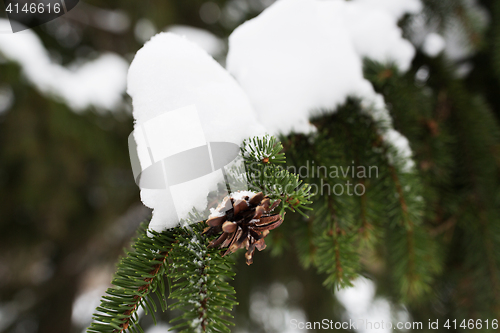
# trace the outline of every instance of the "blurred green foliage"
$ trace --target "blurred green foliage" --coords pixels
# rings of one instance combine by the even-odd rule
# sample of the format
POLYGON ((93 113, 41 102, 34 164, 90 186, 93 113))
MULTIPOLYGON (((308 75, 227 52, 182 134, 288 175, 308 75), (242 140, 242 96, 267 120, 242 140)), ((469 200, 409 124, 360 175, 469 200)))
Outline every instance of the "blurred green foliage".
MULTIPOLYGON (((14 104, 0 118, 0 332, 80 333, 87 324, 72 322, 72 306, 78 294, 99 285, 95 272, 112 268, 148 210, 140 208, 139 189, 134 184, 128 155, 127 138, 132 129, 129 98, 124 96, 124 105, 111 112, 91 108, 76 114, 65 104, 40 92, 25 79, 18 65, 1 59, 0 64, 0 86, 12 89, 14 104)), ((475 52, 466 58, 450 62, 442 56, 431 58, 418 51, 409 73, 399 74, 395 68, 367 62, 365 75, 388 102, 395 127, 409 139, 414 152, 426 202, 424 226, 440 245, 443 268, 430 285, 431 290, 421 301, 408 304, 408 310, 413 319, 423 321, 447 318, 484 318, 500 313, 499 191, 500 147, 498 132, 500 112, 500 3, 495 0, 479 0, 490 18, 485 28, 468 16, 467 1, 442 0, 424 0, 427 15, 444 27, 450 18, 461 20, 475 52), (458 78, 453 70, 466 63, 472 68, 468 75, 458 78), (425 81, 415 80, 415 75, 422 69, 429 73, 425 81)), ((277 332, 281 330, 263 320, 255 307, 263 304, 279 313, 284 309, 301 311, 308 320, 341 319, 343 312, 342 306, 322 284, 328 276, 315 273, 313 256, 308 256, 317 244, 307 239, 313 233, 311 220, 287 217, 287 221, 270 235, 269 249, 259 254, 253 265, 248 268, 241 259, 236 265, 237 278, 234 282, 239 304, 235 311, 236 329, 251 332, 277 332), (287 287, 288 297, 274 297, 282 285, 287 287), (292 237, 307 242, 289 242, 292 237)), ((260 1, 217 0, 207 7, 202 0, 171 0, 117 1, 90 0, 81 2, 72 14, 92 19, 96 9, 121 10, 130 20, 130 26, 118 34, 67 16, 34 29, 55 61, 67 66, 78 59, 91 59, 101 52, 115 52, 130 60, 143 43, 134 31, 140 19, 148 19, 158 31, 171 24, 184 24, 208 30, 225 39, 237 25, 259 13, 264 7, 260 1), (78 38, 71 46, 56 31, 65 24, 76 31, 78 38), (202 19, 208 10, 216 20, 202 19), (231 10, 238 15, 227 16, 231 10)), ((377 294, 399 303, 401 288, 394 288, 393 273, 382 260, 390 249, 380 246, 354 254, 362 260, 355 269, 377 281, 377 294)), ((308 138, 293 135, 283 139, 291 163, 307 158, 308 138), (286 140, 307 146, 292 150, 286 140)), ((411 18, 400 21, 406 36, 411 32, 411 18)), ((145 316, 143 327, 151 325, 151 319, 145 316)), ((335 120, 324 118, 326 129, 335 120)), ((161 319, 166 322, 172 315, 166 312, 161 319)), ((341 121, 342 113, 332 118, 341 121)), ((275 318, 275 322, 282 323, 283 318, 275 318)))

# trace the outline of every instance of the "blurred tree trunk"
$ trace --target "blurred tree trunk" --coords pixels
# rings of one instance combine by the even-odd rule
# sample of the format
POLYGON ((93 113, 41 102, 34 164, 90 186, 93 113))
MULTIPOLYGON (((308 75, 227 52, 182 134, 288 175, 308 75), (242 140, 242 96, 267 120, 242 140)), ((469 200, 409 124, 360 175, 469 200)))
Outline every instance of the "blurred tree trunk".
POLYGON ((72 305, 77 292, 79 281, 78 277, 73 274, 66 274, 62 273, 58 279, 61 283, 57 287, 58 291, 54 293, 49 294, 47 298, 39 305, 40 317, 38 333, 68 333, 72 331, 72 305))

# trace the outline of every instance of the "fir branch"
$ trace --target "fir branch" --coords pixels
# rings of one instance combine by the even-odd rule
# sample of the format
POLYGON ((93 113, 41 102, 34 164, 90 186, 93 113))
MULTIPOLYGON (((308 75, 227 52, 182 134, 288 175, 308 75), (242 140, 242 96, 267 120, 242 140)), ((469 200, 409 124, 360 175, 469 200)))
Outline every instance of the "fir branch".
MULTIPOLYGON (((320 188, 326 183, 331 188, 349 183, 366 185, 364 193, 358 197, 345 194, 322 194, 315 201, 313 236, 317 249, 314 262, 320 273, 328 273, 324 284, 335 289, 350 286, 350 282, 361 273, 361 251, 375 245, 387 249, 388 260, 393 266, 393 276, 398 296, 403 297, 418 297, 430 289, 431 282, 438 269, 439 256, 435 255, 436 246, 422 225, 424 206, 420 181, 414 171, 408 172, 405 167, 408 161, 389 143, 384 141, 379 131, 387 124, 380 123, 369 116, 371 112, 360 105, 359 101, 351 99, 333 114, 324 113, 321 117, 311 120, 319 130, 314 137, 309 139, 310 147, 301 147, 301 151, 307 150, 310 158, 320 165, 346 166, 352 163, 365 168, 375 165, 380 172, 376 179, 359 179, 349 173, 333 177, 320 174, 304 180, 320 188), (380 235, 385 232, 387 236, 382 243, 380 235), (373 242, 366 242, 367 238, 373 242)), ((298 247, 303 254, 308 242, 307 233, 298 234, 301 243, 298 247)), ((292 157, 297 157, 296 153, 292 151, 292 157)))
POLYGON ((244 157, 247 163, 256 162, 260 162, 266 164, 270 163, 273 164, 286 163, 285 155, 282 151, 283 147, 281 143, 274 136, 266 135, 262 136, 264 137, 255 137, 244 141, 241 150, 244 157))
POLYGON ((500 128, 488 107, 481 98, 468 95, 460 83, 449 79, 449 89, 455 92, 449 100, 455 111, 451 119, 463 135, 458 138, 463 177, 468 186, 464 190, 464 194, 467 198, 466 207, 467 212, 461 216, 460 223, 471 237, 472 246, 468 245, 469 250, 466 256, 467 265, 477 274, 480 270, 482 275, 487 275, 487 280, 491 285, 488 295, 496 314, 500 314, 500 260, 498 256, 500 249, 500 240, 494 237, 499 221, 497 197, 492 193, 498 193, 499 182, 495 175, 499 173, 494 156, 490 153, 500 141, 500 128), (467 221, 474 221, 479 223, 472 224, 467 221))
POLYGON ((131 250, 121 261, 112 283, 116 286, 108 289, 94 317, 94 321, 86 332, 95 333, 144 332, 138 323, 137 310, 141 307, 156 320, 154 313, 158 310, 152 294, 157 294, 162 311, 166 311, 167 305, 165 300, 166 288, 164 281, 164 274, 168 277, 169 297, 178 301, 170 306, 170 310, 183 309, 185 314, 171 321, 183 321, 173 328, 183 328, 182 332, 230 332, 227 326, 233 324, 225 318, 232 318, 230 312, 235 304, 234 290, 224 279, 235 276, 231 269, 233 263, 229 257, 221 257, 216 249, 206 249, 210 239, 202 236, 203 224, 199 223, 191 226, 174 228, 161 233, 146 230, 146 222, 139 229, 140 236, 135 240, 131 250))
POLYGON ((314 238, 315 234, 314 227, 315 229, 315 216, 311 216, 306 222, 301 221, 295 224, 293 235, 295 239, 295 244, 300 262, 304 268, 309 268, 311 265, 316 266, 316 256, 318 248, 316 242, 314 238))
POLYGON ((308 205, 312 204, 311 197, 311 188, 308 184, 303 182, 298 175, 294 174, 283 168, 282 164, 287 162, 285 155, 282 151, 284 146, 275 137, 267 135, 261 138, 257 137, 244 141, 242 149, 244 156, 247 173, 246 174, 250 189, 257 192, 261 192, 273 199, 281 199, 281 215, 287 209, 293 212, 297 212, 307 217, 303 210, 312 210, 308 205), (258 148, 259 154, 255 153, 258 148))
POLYGON ((112 283, 115 287, 108 289, 102 299, 101 303, 93 317, 94 321, 87 330, 88 333, 115 333, 128 331, 133 332, 143 332, 138 323, 137 310, 142 306, 146 312, 150 312, 155 317, 150 305, 155 303, 151 298, 151 293, 157 293, 162 309, 166 309, 165 294, 163 283, 163 275, 167 267, 167 258, 172 249, 172 244, 175 240, 175 231, 166 231, 162 233, 151 231, 152 237, 147 234, 147 221, 141 225, 138 231, 138 237, 134 240, 132 248, 120 262, 112 283))
MULTIPOLYGON (((222 257, 218 249, 207 249, 212 237, 203 236, 203 223, 197 223, 191 226, 179 227, 159 233, 146 229, 147 225, 143 224, 139 231, 139 237, 135 239, 131 249, 121 261, 112 283, 116 286, 108 290, 94 316, 94 321, 88 329, 87 333, 101 333, 144 332, 138 323, 137 311, 141 306, 147 313, 151 313, 156 324, 154 313, 157 309, 153 296, 155 293, 160 301, 161 309, 166 310, 164 274, 168 278, 169 298, 178 301, 169 308, 183 310, 183 314, 171 321, 179 323, 171 329, 181 329, 181 332, 230 332, 228 326, 233 324, 227 319, 232 317, 230 312, 235 304, 234 290, 226 280, 233 277, 232 262, 229 256, 222 257)), ((303 184, 297 176, 285 170, 277 170, 277 165, 285 161, 282 146, 274 137, 266 136, 262 138, 254 138, 245 145, 246 152, 245 163, 257 163, 262 174, 256 177, 254 170, 248 170, 247 174, 252 181, 251 185, 264 189, 271 199, 282 199, 281 215, 287 209, 300 212, 311 202, 308 184, 303 184), (265 173, 267 167, 271 167, 271 173, 265 173)), ((189 216, 189 221, 198 221, 203 218, 194 210, 189 216)), ((182 221, 181 225, 189 224, 182 221)))
MULTIPOLYGON (((392 275, 400 298, 404 300, 414 300, 419 299, 431 290, 431 286, 435 276, 440 272, 441 258, 438 254, 437 245, 423 225, 425 203, 422 194, 421 182, 415 170, 405 170, 401 160, 390 161, 387 157, 381 171, 383 178, 392 180, 386 185, 394 191, 396 200, 387 200, 386 207, 388 222, 385 227, 387 254, 389 263, 392 267, 392 275)), ((384 150, 384 156, 397 156, 397 151, 389 152, 393 148, 387 144, 383 144, 384 150)), ((383 138, 378 139, 383 143, 383 138)))
POLYGON ((329 215, 331 222, 331 227, 322 232, 319 237, 315 237, 318 248, 317 261, 318 273, 328 273, 328 276, 324 282, 324 285, 336 290, 346 287, 352 286, 351 281, 358 276, 360 270, 359 257, 359 251, 352 246, 358 239, 358 234, 351 231, 346 232, 339 227, 338 218, 334 206, 333 197, 327 197, 329 215))
POLYGON ((177 241, 173 246, 174 250, 169 258, 173 261, 168 275, 172 282, 172 290, 169 297, 178 301, 169 308, 183 310, 183 314, 170 322, 183 321, 171 329, 183 329, 179 332, 230 332, 229 326, 234 324, 226 320, 233 317, 230 312, 237 303, 234 296, 234 289, 228 284, 227 279, 233 279, 234 273, 230 270, 233 263, 226 257, 221 257, 219 251, 214 249, 208 249, 209 238, 202 236, 203 227, 200 223, 183 229, 177 236, 177 241))

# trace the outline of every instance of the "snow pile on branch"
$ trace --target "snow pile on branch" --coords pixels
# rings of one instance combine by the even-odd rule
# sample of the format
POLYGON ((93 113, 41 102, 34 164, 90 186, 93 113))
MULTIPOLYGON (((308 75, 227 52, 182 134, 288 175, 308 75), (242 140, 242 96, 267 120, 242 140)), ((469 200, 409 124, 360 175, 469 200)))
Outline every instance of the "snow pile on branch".
MULTIPOLYGON (((398 157, 403 159, 404 163, 402 166, 404 171, 410 171, 414 166, 414 162, 412 158, 412 152, 409 146, 409 142, 407 138, 397 131, 393 129, 388 129, 384 134, 383 132, 383 137, 386 142, 390 143, 395 150, 398 157)), ((395 156, 389 154, 388 156, 390 164, 393 163, 395 156)))
MULTIPOLYGON (((349 96, 359 96, 373 118, 384 123, 380 132, 398 154, 412 161, 408 141, 391 128, 391 120, 381 95, 376 94, 370 83, 363 77, 362 58, 367 57, 383 62, 394 62, 403 70, 408 69, 414 54, 412 45, 402 38, 396 22, 402 10, 391 12, 360 2, 301 0, 282 0, 236 30, 230 38, 228 68, 244 88, 245 93, 237 83, 217 62, 198 46, 184 38, 171 33, 162 33, 153 37, 137 54, 130 67, 128 78, 128 92, 133 100, 135 124, 134 134, 142 171, 169 156, 165 151, 183 152, 188 147, 197 147, 207 142, 231 142, 239 145, 245 139, 265 132, 256 119, 259 115, 270 131, 288 133, 292 130, 310 132, 309 112, 321 108, 333 110, 349 96), (200 120, 185 122, 204 136, 201 140, 179 128, 186 125, 180 121, 184 117, 192 117, 195 112, 200 120), (157 135, 150 135, 150 128, 155 126, 157 135), (256 115, 249 101, 258 110, 256 115)), ((156 189, 142 187, 141 198, 146 206, 154 209, 150 228, 158 231, 178 225, 179 220, 186 218, 192 207, 201 210, 206 208, 208 191, 215 190, 222 177, 215 172, 183 183, 156 189)))
POLYGON ((167 112, 193 104, 197 107, 204 133, 207 141, 223 141, 241 144, 244 139, 263 132, 263 128, 255 119, 254 112, 245 94, 236 81, 210 56, 198 46, 185 38, 171 33, 160 33, 155 36, 138 51, 129 69, 127 93, 132 97, 134 110, 133 114, 137 124, 148 120, 167 112))
POLYGON ((364 0, 357 2, 306 0, 281 0, 265 10, 262 14, 238 27, 230 37, 227 68, 236 78, 248 95, 261 119, 265 119, 272 132, 287 133, 291 131, 307 132, 312 129, 308 122, 310 112, 316 109, 333 109, 344 102, 348 96, 356 96, 374 102, 376 95, 370 83, 363 77, 362 64, 363 56, 381 62, 395 62, 401 70, 407 70, 415 53, 413 46, 401 36, 401 31, 396 24, 397 17, 381 7, 371 5, 372 1, 364 0), (287 110, 282 113, 276 110, 287 110))
MULTIPOLYGON (((206 142, 230 142, 240 144, 249 137, 263 133, 264 129, 258 122, 246 96, 237 83, 217 62, 198 46, 184 38, 171 33, 160 33, 152 38, 136 55, 129 69, 127 93, 132 97, 135 122, 134 133, 139 151, 144 151, 147 143, 149 148, 155 145, 175 149, 191 139, 186 133, 181 133, 175 139, 168 142, 152 142, 153 138, 148 136, 149 142, 143 142, 136 133, 150 121, 174 112, 187 112, 193 104, 198 113, 200 130, 206 142)), ((159 230, 176 226, 180 219, 185 218, 192 207, 202 210, 206 208, 208 191, 215 190, 220 177, 214 174, 177 185, 168 189, 141 189, 141 199, 146 206, 154 209, 150 229, 159 230)), ((164 131, 170 132, 176 130, 177 123, 165 124, 164 131)), ((149 158, 146 154, 139 157, 142 167, 150 163, 149 158)))
MULTIPOLYGON (((102 109, 112 110, 121 103, 125 88, 126 76, 128 64, 122 57, 112 53, 104 54, 92 61, 76 66, 70 69, 52 62, 47 51, 36 34, 29 29, 18 33, 6 33, 0 34, 0 53, 8 59, 19 64, 23 73, 32 84, 43 93, 51 95, 61 99, 75 111, 80 111, 92 106, 102 109)), ((0 31, 10 30, 9 20, 0 19, 0 31)))
MULTIPOLYGON (((279 0, 258 16, 237 28, 229 38, 229 51, 227 59, 227 68, 236 78, 248 95, 261 120, 265 122, 270 133, 309 132, 315 130, 309 122, 311 113, 319 109, 333 110, 351 96, 360 98, 376 120, 385 122, 388 129, 393 126, 382 96, 377 94, 368 80, 363 77, 363 57, 385 63, 394 63, 403 71, 409 70, 415 51, 410 42, 402 38, 402 33, 396 22, 406 12, 412 13, 421 9, 421 3, 415 0, 361 0, 348 2, 341 0, 328 1, 312 0, 279 0)), ((408 145, 402 155, 411 156, 411 151, 408 145)), ((383 136, 389 141, 395 136, 381 132, 383 136)), ((402 148, 398 140, 398 152, 402 148)))

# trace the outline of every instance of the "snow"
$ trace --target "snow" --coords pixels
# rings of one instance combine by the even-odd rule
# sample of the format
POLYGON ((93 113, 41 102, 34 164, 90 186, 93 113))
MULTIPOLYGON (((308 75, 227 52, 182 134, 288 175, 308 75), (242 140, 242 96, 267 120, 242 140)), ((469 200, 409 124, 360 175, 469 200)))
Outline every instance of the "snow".
POLYGON ((363 277, 358 277, 353 283, 353 287, 341 289, 335 293, 335 296, 344 307, 346 312, 343 320, 351 320, 356 323, 356 332, 365 333, 377 332, 378 333, 389 333, 394 331, 390 326, 391 322, 395 327, 395 323, 405 323, 409 321, 409 315, 404 307, 392 305, 386 298, 376 296, 375 292, 376 288, 375 284, 370 280, 363 277))
POLYGON ((166 31, 174 33, 178 35, 186 37, 187 39, 201 47, 204 50, 210 55, 215 57, 220 55, 223 53, 225 46, 223 41, 219 38, 210 32, 206 30, 189 26, 183 25, 174 25, 167 27, 166 31))
POLYGON ((241 190, 242 191, 237 191, 230 193, 230 195, 225 197, 217 207, 218 208, 211 208, 210 211, 210 215, 207 217, 210 218, 220 217, 226 215, 226 210, 231 207, 228 202, 229 201, 231 197, 234 201, 240 200, 244 200, 245 197, 248 197, 249 199, 253 198, 254 195, 255 197, 256 192, 251 191, 247 191, 241 190))
POLYGON ((383 63, 389 63, 393 62, 403 71, 408 71, 415 53, 414 49, 410 42, 402 38, 402 32, 397 25, 397 17, 381 7, 354 2, 341 2, 341 8, 334 8, 343 16, 345 25, 350 40, 354 47, 357 54, 361 59, 364 57, 383 63))
MULTIPOLYGON (((354 1, 282 0, 276 2, 255 18, 241 25, 230 35, 227 67, 244 89, 257 113, 258 117, 272 134, 295 132, 307 133, 315 130, 309 122, 310 115, 319 110, 333 110, 350 96, 361 98, 369 114, 375 119, 384 122, 384 127, 391 128, 392 122, 382 96, 377 94, 368 80, 363 77, 363 58, 367 57, 382 63, 395 63, 401 71, 409 70, 415 51, 410 42, 402 38, 402 33, 397 24, 398 17, 405 12, 415 13, 421 6, 419 1, 384 1, 382 6, 376 6, 374 1, 362 0, 354 1)), ((391 133, 385 136, 390 144, 397 144, 402 156, 411 156, 411 149, 400 142, 391 142, 396 137, 391 133)))
MULTIPOLYGON (((243 150, 243 156, 248 159, 248 158, 252 157, 255 161, 259 162, 263 160, 265 158, 269 158, 271 154, 271 153, 265 150, 262 150, 258 149, 258 144, 256 141, 252 140, 246 140, 242 148, 243 150)), ((261 140, 269 142, 271 139, 271 137, 268 133, 260 138, 261 140)))
MULTIPOLYGON (((142 132, 144 123, 153 122, 175 111, 187 113, 195 108, 202 133, 182 133, 182 135, 202 136, 206 142, 230 142, 240 145, 245 138, 264 133, 264 128, 258 123, 248 99, 237 83, 217 62, 198 46, 184 38, 171 33, 160 33, 147 42, 143 48, 138 51, 129 69, 127 93, 132 97, 133 115, 135 119, 134 136, 138 145, 140 164, 144 170, 151 162, 150 157, 142 152, 146 151, 155 144, 169 146, 174 150, 180 145, 186 145, 187 140, 182 137, 156 143, 142 139, 138 133, 142 132)), ((181 219, 185 219, 191 208, 206 209, 208 191, 217 189, 217 183, 223 181, 222 171, 219 170, 205 176, 164 189, 141 189, 141 198, 144 204, 154 210, 150 228, 159 231, 176 226, 181 219)), ((180 122, 166 122, 162 124, 163 132, 174 131, 180 122)))
POLYGON ((226 214, 226 210, 228 206, 231 207, 228 202, 228 201, 231 197, 234 201, 240 200, 244 200, 245 197, 248 197, 250 199, 254 197, 256 193, 256 192, 251 191, 241 190, 240 191, 236 191, 231 193, 230 195, 225 197, 217 207, 216 209, 212 208, 210 209, 211 215, 210 213, 209 218, 218 217, 224 216, 226 214))
MULTIPOLYGON (((188 218, 188 214, 192 211, 193 207, 199 211, 204 211, 207 207, 207 196, 209 192, 217 190, 217 185, 220 183, 224 183, 224 178, 221 169, 205 176, 192 180, 188 182, 170 187, 170 191, 177 215, 179 220, 188 218)), ((160 216, 155 216, 155 212, 153 212, 153 218, 151 222, 153 226, 160 220, 160 216)), ((164 219, 163 223, 166 223, 165 228, 169 227, 168 221, 164 219)), ((155 201, 156 204, 162 205, 163 201, 159 202, 155 201)), ((199 221, 189 221, 188 219, 187 224, 199 221)), ((177 222, 174 218, 171 223, 177 222)), ((207 213, 202 219, 206 219, 207 213)), ((146 190, 143 189, 141 192, 146 190)))
POLYGON ((373 102, 377 99, 372 86, 363 76, 362 61, 364 56, 384 63, 395 62, 403 70, 408 69, 414 54, 414 49, 408 41, 404 40, 393 16, 381 9, 355 2, 306 0, 289 0, 277 2, 256 18, 248 21, 236 29, 230 37, 227 67, 247 93, 260 118, 272 133, 309 132, 312 128, 308 121, 311 111, 319 109, 333 109, 344 102, 348 96, 357 96, 373 102), (286 117, 283 113, 276 110, 286 110, 286 117))
MULTIPOLYGON (((320 109, 333 110, 350 96, 360 98, 366 113, 382 124, 379 131, 388 145, 394 146, 393 152, 407 160, 407 171, 412 167, 411 150, 406 139, 392 128, 392 122, 382 96, 376 93, 369 81, 363 77, 363 58, 367 57, 383 63, 395 63, 403 72, 409 68, 415 51, 412 45, 403 38, 397 22, 402 13, 418 11, 419 2, 407 0, 401 2, 385 1, 383 6, 374 6, 373 2, 366 0, 351 1, 282 0, 275 3, 256 18, 243 24, 231 35, 227 65, 228 71, 234 75, 235 80, 199 46, 183 37, 170 33, 161 33, 153 37, 137 54, 130 67, 128 78, 128 92, 133 100, 135 124, 134 136, 142 170, 173 154, 200 146, 206 142, 232 142, 240 145, 244 139, 265 133, 258 119, 266 125, 266 130, 271 133, 310 132, 314 130, 308 121, 311 113, 320 109)), ((224 181, 223 171, 217 170, 202 177, 172 186, 158 189, 141 188, 141 198, 144 204, 154 210, 150 228, 159 231, 176 226, 193 209, 202 210, 206 208, 208 192, 216 189, 217 184, 224 181)))
MULTIPOLYGON (((75 111, 80 111, 92 106, 102 109, 112 110, 122 102, 122 95, 125 90, 126 74, 128 64, 123 58, 113 53, 106 53, 94 60, 71 66, 67 68, 52 62, 47 51, 42 44, 38 36, 31 29, 13 34, 6 33, 0 34, 0 53, 6 58, 19 64, 25 77, 42 93, 59 98, 75 111)), ((0 18, 0 32, 11 28, 8 21, 0 18)))
POLYGON ((210 209, 211 215, 210 213, 209 218, 221 217, 227 214, 225 212, 222 208, 224 207, 220 206, 216 207, 218 208, 212 208, 210 209))
POLYGON ((424 53, 431 57, 435 57, 441 53, 444 49, 446 45, 446 42, 442 36, 436 33, 429 33, 425 38, 424 43, 423 41, 422 49, 424 53))
MULTIPOLYGON (((405 161, 405 163, 402 167, 404 172, 409 172, 414 166, 414 162, 411 157, 412 157, 412 152, 409 146, 409 142, 407 138, 397 131, 393 129, 389 129, 384 133, 383 137, 386 142, 390 142, 397 152, 397 155, 405 161)), ((389 155, 389 159, 390 163, 393 156, 392 155, 389 155)))
POLYGON ((244 197, 248 196, 250 200, 256 193, 257 192, 247 191, 238 191, 236 192, 231 193, 231 199, 232 197, 235 201, 238 200, 243 200, 244 197))

